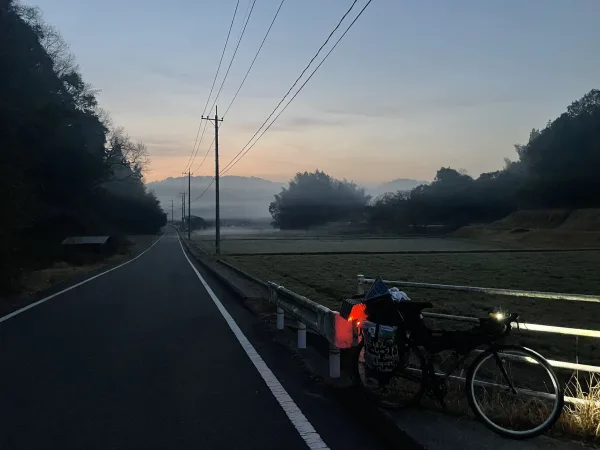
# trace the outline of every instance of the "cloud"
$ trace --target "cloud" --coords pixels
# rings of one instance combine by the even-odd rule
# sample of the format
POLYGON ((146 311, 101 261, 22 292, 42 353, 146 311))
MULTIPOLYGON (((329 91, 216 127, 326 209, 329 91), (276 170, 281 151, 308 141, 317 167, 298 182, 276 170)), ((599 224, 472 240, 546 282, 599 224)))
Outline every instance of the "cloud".
POLYGON ((197 86, 206 82, 207 82, 209 77, 205 74, 185 72, 184 71, 176 70, 170 67, 154 65, 155 64, 146 64, 144 68, 146 72, 151 74, 156 75, 190 85, 197 86))
MULTIPOLYGON (((269 131, 299 131, 314 128, 343 126, 347 123, 347 119, 337 118, 327 118, 315 116, 299 116, 277 120, 269 130, 269 131)), ((235 127, 241 131, 256 131, 261 125, 261 123, 239 123, 235 127)), ((271 118, 268 123, 273 119, 271 118)))
POLYGON ((146 145, 150 145, 160 147, 182 146, 187 145, 192 145, 187 141, 170 138, 152 137, 147 137, 145 138, 141 137, 137 137, 134 139, 142 140, 146 145))
POLYGON ((148 148, 151 155, 160 155, 164 156, 171 155, 180 155, 186 152, 189 152, 193 142, 184 141, 172 138, 153 137, 133 136, 133 139, 144 142, 148 148))
POLYGON ((375 104, 365 107, 358 108, 356 104, 333 108, 328 108, 323 111, 329 114, 373 118, 410 118, 416 115, 421 116, 459 109, 479 107, 519 102, 524 99, 511 94, 497 94, 487 93, 463 95, 458 92, 438 95, 434 94, 428 94, 420 96, 414 95, 407 98, 399 97, 397 104, 375 104))
POLYGON ((321 117, 313 116, 301 116, 297 117, 291 118, 282 122, 277 122, 274 126, 280 125, 280 127, 287 128, 295 129, 300 128, 307 128, 327 126, 338 126, 343 125, 346 121, 338 118, 336 119, 326 119, 321 117))

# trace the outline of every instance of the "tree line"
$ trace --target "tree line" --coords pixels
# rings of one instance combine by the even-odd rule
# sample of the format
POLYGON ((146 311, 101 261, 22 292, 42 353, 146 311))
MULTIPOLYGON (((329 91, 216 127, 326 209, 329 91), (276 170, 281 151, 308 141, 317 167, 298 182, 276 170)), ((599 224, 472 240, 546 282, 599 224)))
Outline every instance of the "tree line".
POLYGON ((597 173, 600 162, 600 90, 594 89, 570 105, 560 117, 548 122, 545 128, 532 130, 527 143, 515 145, 517 158, 514 162, 506 158, 504 167, 500 170, 481 174, 475 179, 463 170, 445 167, 438 170, 433 182, 421 185, 407 192, 390 192, 373 200, 354 183, 332 178, 321 172, 298 174, 282 192, 276 196, 269 209, 273 218, 273 225, 280 228, 306 228, 344 219, 365 224, 369 229, 390 232, 419 229, 435 224, 454 229, 469 224, 495 221, 517 210, 532 209, 563 208, 567 209, 600 207, 600 177, 597 173))
POLYGON ((2 204, 2 219, 0 223, 0 291, 16 288, 23 271, 46 264, 56 256, 58 244, 66 235, 144 233, 155 233, 166 223, 166 217, 153 193, 146 190, 143 181, 143 173, 149 162, 147 149, 143 143, 133 141, 122 128, 115 125, 108 114, 99 107, 96 97, 97 91, 84 81, 71 53, 57 30, 44 22, 38 9, 24 6, 13 0, 0 0, 0 200, 2 204))

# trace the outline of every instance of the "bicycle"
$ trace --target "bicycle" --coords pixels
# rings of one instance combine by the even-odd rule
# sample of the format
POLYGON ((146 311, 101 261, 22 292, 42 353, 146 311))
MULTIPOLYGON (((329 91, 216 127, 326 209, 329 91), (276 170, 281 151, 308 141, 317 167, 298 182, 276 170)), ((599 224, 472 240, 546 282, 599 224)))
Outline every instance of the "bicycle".
POLYGON ((448 394, 449 381, 460 378, 452 374, 475 352, 480 353, 467 365, 468 371, 465 380, 465 391, 469 406, 479 420, 496 433, 514 439, 528 439, 539 435, 551 428, 561 415, 564 402, 564 393, 556 373, 542 355, 526 347, 503 343, 520 315, 497 313, 481 319, 474 327, 464 331, 453 331, 426 327, 422 314, 422 310, 433 307, 431 303, 410 301, 394 302, 389 296, 365 303, 367 320, 356 323, 361 338, 355 352, 353 364, 354 377, 369 398, 384 407, 401 408, 419 404, 425 394, 435 399, 445 409, 445 398, 448 394), (456 359, 449 369, 440 372, 433 367, 432 356, 451 350, 456 359))

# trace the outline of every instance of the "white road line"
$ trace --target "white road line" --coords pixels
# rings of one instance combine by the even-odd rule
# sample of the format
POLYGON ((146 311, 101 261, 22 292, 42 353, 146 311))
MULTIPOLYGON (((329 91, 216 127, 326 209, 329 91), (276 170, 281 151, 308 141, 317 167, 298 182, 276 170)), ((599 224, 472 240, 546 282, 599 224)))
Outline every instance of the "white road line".
POLYGON ((187 255, 180 240, 180 246, 185 257, 237 339, 278 402, 310 450, 329 450, 329 448, 299 408, 294 402, 287 392, 246 337, 218 298, 190 260, 187 255))
POLYGON ((60 291, 22 308, 4 316, 0 318, 0 323, 5 321, 20 314, 45 302, 64 293, 76 288, 106 274, 126 265, 134 261, 143 255, 155 246, 164 236, 164 233, 160 238, 153 243, 150 247, 135 257, 119 265, 94 276, 84 280, 63 290, 60 291))

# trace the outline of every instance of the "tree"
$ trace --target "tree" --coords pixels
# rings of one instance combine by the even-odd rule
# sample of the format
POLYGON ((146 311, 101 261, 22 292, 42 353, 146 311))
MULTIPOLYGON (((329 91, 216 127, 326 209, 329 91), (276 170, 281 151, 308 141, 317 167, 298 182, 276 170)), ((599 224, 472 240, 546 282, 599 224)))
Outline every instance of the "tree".
POLYGON ((274 200, 269 207, 269 211, 273 219, 273 226, 283 229, 307 229, 311 227, 343 219, 348 219, 355 213, 363 210, 370 198, 364 190, 352 182, 345 180, 338 180, 321 171, 299 173, 289 182, 289 186, 276 195, 274 200))
POLYGON ((572 103, 560 117, 548 123, 544 130, 531 129, 527 145, 515 145, 518 161, 505 160, 504 169, 482 174, 474 180, 465 171, 442 167, 431 184, 419 186, 412 190, 408 198, 389 195, 377 200, 370 209, 370 217, 373 225, 394 228, 404 220, 402 216, 407 213, 412 219, 414 226, 434 224, 455 227, 475 222, 491 222, 519 209, 546 208, 579 208, 600 206, 600 178, 597 173, 600 166, 600 90, 592 90, 580 99, 572 103))
POLYGON ((389 192, 375 199, 372 205, 367 206, 367 217, 371 226, 382 231, 394 232, 412 226, 419 226, 419 221, 414 207, 415 203, 411 201, 411 192, 396 191, 395 193, 389 192))
POLYGON ((528 172, 529 184, 537 203, 541 207, 585 207, 598 206, 598 199, 600 195, 600 180, 597 171, 600 166, 600 90, 592 90, 579 100, 573 102, 561 116, 547 125, 520 153, 520 159, 528 172))
POLYGON ((148 167, 150 163, 149 154, 146 145, 142 142, 133 142, 122 127, 112 127, 109 132, 103 158, 104 170, 105 170, 104 179, 109 182, 122 181, 129 180, 142 181, 144 172, 148 167))
POLYGON ((0 291, 15 285, 24 269, 47 263, 54 257, 57 244, 69 233, 121 233, 156 232, 167 220, 156 197, 147 191, 142 180, 143 172, 149 163, 147 150, 143 143, 132 142, 121 129, 116 133, 105 112, 98 108, 95 90, 84 81, 67 46, 56 30, 44 23, 38 10, 20 5, 12 1, 0 0, 0 130, 0 206, 7 216, 0 224, 0 291))

